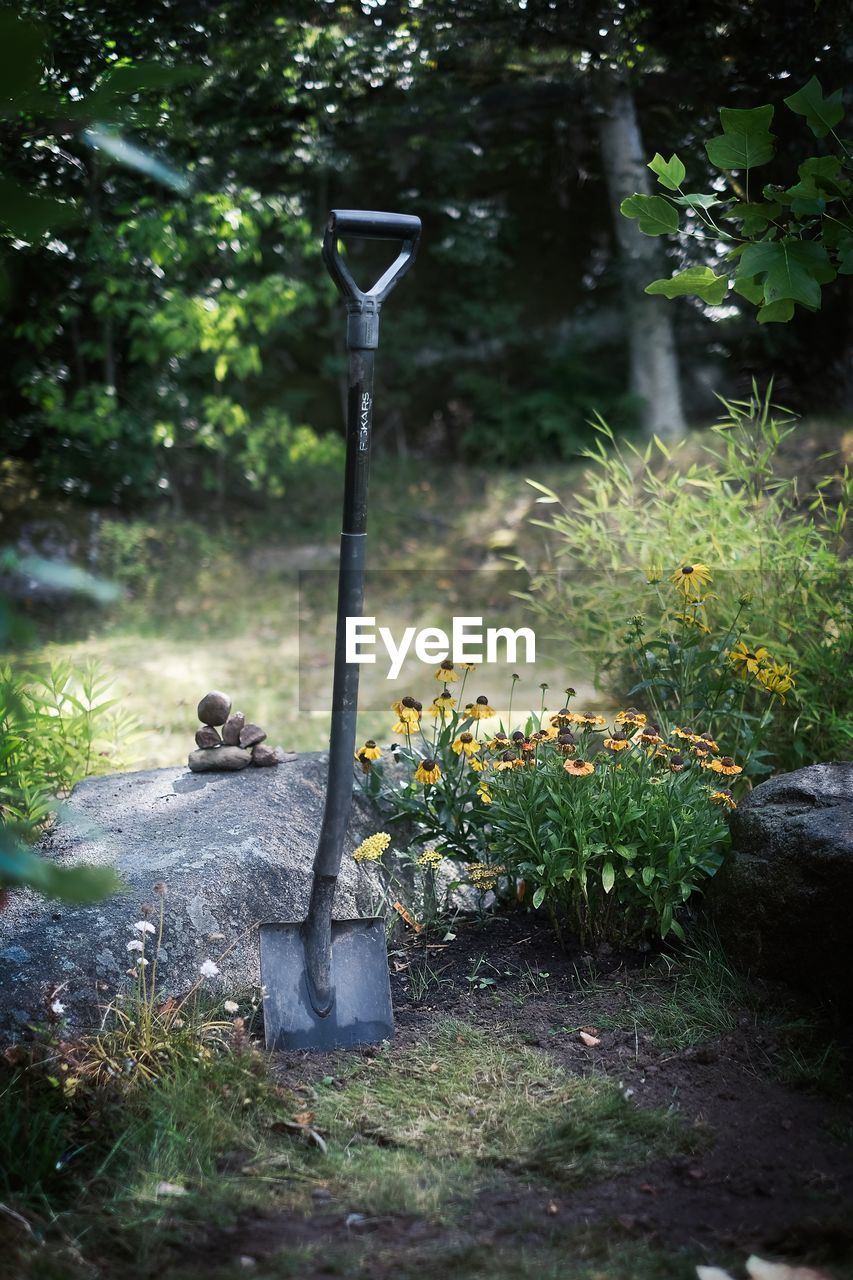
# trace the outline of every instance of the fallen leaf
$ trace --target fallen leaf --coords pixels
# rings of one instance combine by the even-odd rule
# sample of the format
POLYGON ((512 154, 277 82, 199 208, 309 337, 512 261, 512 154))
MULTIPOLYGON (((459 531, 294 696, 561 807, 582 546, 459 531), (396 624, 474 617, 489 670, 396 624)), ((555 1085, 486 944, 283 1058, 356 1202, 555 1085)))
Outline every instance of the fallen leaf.
POLYGON ((314 1118, 314 1113, 310 1111, 306 1111, 295 1114, 292 1119, 295 1124, 306 1126, 310 1125, 314 1118))
POLYGON ((579 1034, 579 1037, 583 1044, 589 1047, 597 1047, 600 1043, 600 1039, 586 1031, 582 1030, 579 1034))

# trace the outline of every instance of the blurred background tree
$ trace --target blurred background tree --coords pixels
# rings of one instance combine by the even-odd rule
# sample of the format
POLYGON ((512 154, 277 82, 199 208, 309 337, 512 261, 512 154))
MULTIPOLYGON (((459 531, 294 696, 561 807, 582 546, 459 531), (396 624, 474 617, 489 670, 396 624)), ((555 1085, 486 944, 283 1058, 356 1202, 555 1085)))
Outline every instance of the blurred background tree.
MULTIPOLYGON (((277 497, 339 457, 344 403, 328 387, 344 371, 339 315, 317 251, 325 214, 333 205, 412 209, 425 219, 423 250, 406 305, 384 333, 376 447, 393 455, 501 462, 573 458, 588 439, 587 420, 598 410, 619 429, 675 434, 714 415, 713 390, 732 394, 773 373, 783 403, 829 413, 851 406, 851 281, 841 281, 820 312, 759 331, 744 301, 731 294, 720 307, 644 296, 643 283, 699 259, 689 236, 662 247, 615 213, 622 197, 639 188, 647 157, 675 151, 711 184, 714 177, 703 148, 722 106, 748 107, 779 98, 818 73, 827 92, 846 83, 851 39, 842 0, 793 0, 772 16, 753 0, 709 0, 677 6, 496 0, 291 1, 285 9, 251 0, 135 6, 110 0, 42 0, 5 15, 2 156, 7 209, 15 192, 63 201, 66 213, 23 235, 6 212, 4 320, 0 372, 6 457, 26 467, 39 489, 125 510, 162 499, 178 510, 216 509, 258 493, 277 497), (121 164, 129 146, 143 148, 144 160, 121 164), (649 268, 646 252, 669 256, 649 268)), ((775 164, 784 169, 799 143, 794 121, 782 122, 775 164)), ((371 273, 375 245, 352 251, 355 270, 371 273)))

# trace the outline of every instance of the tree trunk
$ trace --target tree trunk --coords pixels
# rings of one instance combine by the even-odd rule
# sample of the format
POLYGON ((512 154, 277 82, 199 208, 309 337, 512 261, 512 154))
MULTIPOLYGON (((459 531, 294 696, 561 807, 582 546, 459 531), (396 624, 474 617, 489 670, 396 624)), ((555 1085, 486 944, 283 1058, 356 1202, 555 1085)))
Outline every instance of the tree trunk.
POLYGON ((651 187, 632 89, 623 74, 602 71, 599 98, 599 144, 621 262, 630 364, 630 387, 643 404, 642 419, 646 433, 670 439, 683 435, 686 429, 683 413, 670 301, 644 294, 644 287, 653 279, 666 273, 657 241, 640 233, 635 222, 620 214, 621 201, 635 192, 651 194, 651 187))

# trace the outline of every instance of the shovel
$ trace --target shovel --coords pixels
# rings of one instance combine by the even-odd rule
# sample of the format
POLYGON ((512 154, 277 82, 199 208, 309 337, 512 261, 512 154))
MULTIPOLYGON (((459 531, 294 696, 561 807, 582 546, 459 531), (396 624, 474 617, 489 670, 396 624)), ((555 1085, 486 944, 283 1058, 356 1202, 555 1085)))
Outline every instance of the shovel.
POLYGON ((309 907, 305 922, 264 923, 260 927, 260 958, 266 1049, 331 1049, 378 1042, 394 1035, 384 917, 332 921, 333 901, 352 804, 359 665, 346 662, 345 619, 362 615, 366 542, 366 514, 370 437, 373 412, 373 374, 381 305, 414 261, 421 230, 419 217, 372 211, 334 210, 330 215, 323 242, 323 260, 346 303, 349 360, 346 463, 339 575, 328 780, 324 814, 314 864, 309 907), (368 292, 359 290, 338 251, 338 239, 343 236, 403 242, 396 259, 368 292))

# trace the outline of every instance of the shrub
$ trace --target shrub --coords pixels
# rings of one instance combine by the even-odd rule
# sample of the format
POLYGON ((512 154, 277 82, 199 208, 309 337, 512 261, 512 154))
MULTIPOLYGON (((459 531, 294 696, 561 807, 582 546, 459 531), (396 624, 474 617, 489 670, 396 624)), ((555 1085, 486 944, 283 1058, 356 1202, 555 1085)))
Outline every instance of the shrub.
MULTIPOLYGON (((778 769, 847 755, 853 735, 853 704, 849 684, 837 675, 851 655, 851 573, 844 559, 844 539, 852 489, 848 469, 821 479, 810 496, 801 496, 796 477, 785 477, 780 464, 779 448, 795 428, 794 421, 755 388, 749 400, 723 403, 727 416, 712 429, 714 443, 701 445, 701 460, 691 460, 689 441, 670 448, 656 439, 642 449, 617 446, 612 431, 601 418, 595 423, 602 439, 584 454, 590 462, 584 489, 565 505, 554 491, 532 480, 540 502, 560 508, 550 519, 533 522, 556 537, 552 567, 533 576, 526 599, 532 609, 563 632, 570 620, 573 645, 595 664, 598 679, 622 701, 647 678, 638 645, 626 655, 620 639, 629 618, 652 610, 643 597, 656 590, 646 582, 698 561, 714 570, 715 612, 725 629, 738 614, 739 600, 749 596, 748 610, 741 606, 740 623, 748 625, 751 647, 764 647, 795 670, 797 683, 783 709, 775 708, 778 726, 773 739, 773 762, 778 769)), ((731 725, 737 741, 743 743, 742 722, 731 725)), ((670 639, 665 621, 657 639, 670 639)))
POLYGON ((725 783, 741 771, 731 758, 720 755, 718 744, 682 729, 672 743, 665 742, 657 727, 632 708, 619 714, 610 729, 602 715, 573 713, 568 706, 551 718, 549 727, 532 730, 499 755, 492 768, 491 853, 511 875, 519 876, 532 891, 532 906, 545 906, 560 941, 567 925, 576 931, 582 944, 634 941, 652 928, 662 937, 685 934, 675 914, 720 864, 727 833, 724 812, 735 804, 725 783))

